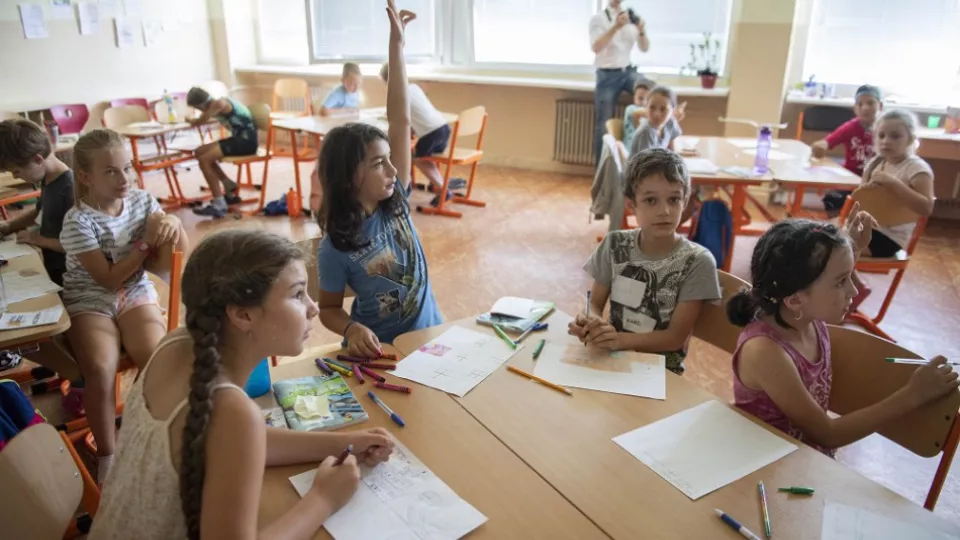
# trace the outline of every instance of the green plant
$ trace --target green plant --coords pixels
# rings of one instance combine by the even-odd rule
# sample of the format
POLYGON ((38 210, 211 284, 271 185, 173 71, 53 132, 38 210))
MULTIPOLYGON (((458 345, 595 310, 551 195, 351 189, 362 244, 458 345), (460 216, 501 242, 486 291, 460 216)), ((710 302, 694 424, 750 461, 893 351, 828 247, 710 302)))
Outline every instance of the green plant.
POLYGON ((700 43, 695 42, 690 44, 690 62, 682 68, 681 73, 688 72, 692 72, 698 75, 709 75, 716 76, 719 63, 719 56, 721 48, 720 41, 712 36, 708 31, 703 34, 703 39, 700 43))

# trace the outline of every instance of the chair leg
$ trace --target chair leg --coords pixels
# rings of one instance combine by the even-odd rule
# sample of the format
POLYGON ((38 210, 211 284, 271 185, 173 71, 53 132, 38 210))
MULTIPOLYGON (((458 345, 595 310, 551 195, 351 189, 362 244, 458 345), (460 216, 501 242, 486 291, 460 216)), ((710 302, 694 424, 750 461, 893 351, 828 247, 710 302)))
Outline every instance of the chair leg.
POLYGON ((896 273, 885 297, 882 305, 878 313, 874 318, 874 322, 878 324, 882 321, 891 303, 905 272, 906 268, 901 268, 896 273))
POLYGON ((454 197, 452 201, 460 204, 464 204, 477 207, 486 207, 486 202, 471 199, 472 191, 475 179, 476 172, 480 162, 474 162, 471 167, 471 171, 468 183, 467 193, 466 197, 454 197))
POLYGON ((262 180, 260 192, 260 196, 258 206, 255 213, 259 213, 262 212, 265 205, 265 201, 267 190, 268 167, 270 162, 269 158, 263 162, 263 167, 262 180))
POLYGON ((924 508, 932 512, 936 505, 955 455, 960 438, 960 422, 955 418, 952 426, 943 447, 943 453, 926 499, 924 503, 924 508))
POLYGON ((857 324, 863 327, 871 333, 889 341, 896 343, 895 339, 881 329, 879 327, 875 321, 861 312, 857 311, 857 312, 849 314, 845 317, 845 322, 857 324))
MULTIPOLYGON (((444 181, 440 193, 437 194, 439 204, 435 207, 429 206, 417 206, 417 211, 424 214, 431 215, 439 215, 447 217, 462 218, 462 213, 445 208, 446 196, 449 186, 449 181, 452 167, 452 163, 448 161, 444 176, 444 181)), ((457 199, 456 196, 452 201, 457 199)))

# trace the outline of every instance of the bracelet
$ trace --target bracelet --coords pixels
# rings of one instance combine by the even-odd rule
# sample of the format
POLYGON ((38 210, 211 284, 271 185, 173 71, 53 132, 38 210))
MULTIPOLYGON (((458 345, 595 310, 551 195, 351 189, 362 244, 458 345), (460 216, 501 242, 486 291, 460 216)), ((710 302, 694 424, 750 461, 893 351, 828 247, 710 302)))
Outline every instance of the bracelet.
POLYGON ((351 321, 344 329, 343 334, 345 338, 350 327, 355 324, 356 321, 351 321))

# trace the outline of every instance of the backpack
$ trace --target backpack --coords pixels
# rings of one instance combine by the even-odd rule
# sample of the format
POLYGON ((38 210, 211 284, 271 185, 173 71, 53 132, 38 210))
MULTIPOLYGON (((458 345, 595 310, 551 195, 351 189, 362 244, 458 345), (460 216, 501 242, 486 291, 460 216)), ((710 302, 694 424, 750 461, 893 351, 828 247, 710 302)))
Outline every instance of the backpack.
POLYGON ((9 441, 22 431, 32 425, 45 422, 44 418, 35 410, 33 405, 17 383, 11 380, 0 380, 0 451, 4 448, 9 441))
POLYGON ((732 213, 724 201, 717 199, 711 199, 701 203, 700 207, 694 219, 694 225, 691 229, 689 239, 701 245, 711 252, 716 262, 718 268, 723 268, 727 258, 731 256, 730 247, 732 243, 733 229, 732 213))
POLYGON ((265 205, 262 213, 267 216, 275 216, 288 215, 288 209, 286 196, 284 193, 280 198, 265 205))

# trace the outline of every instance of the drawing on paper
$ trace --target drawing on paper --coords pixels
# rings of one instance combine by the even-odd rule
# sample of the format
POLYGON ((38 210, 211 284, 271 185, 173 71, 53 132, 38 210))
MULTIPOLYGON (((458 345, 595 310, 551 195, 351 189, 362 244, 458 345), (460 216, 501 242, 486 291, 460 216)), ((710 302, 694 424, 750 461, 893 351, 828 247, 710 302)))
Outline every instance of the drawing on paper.
POLYGON ((418 351, 438 357, 442 357, 445 353, 452 349, 440 343, 430 343, 418 349, 420 350, 418 351))

